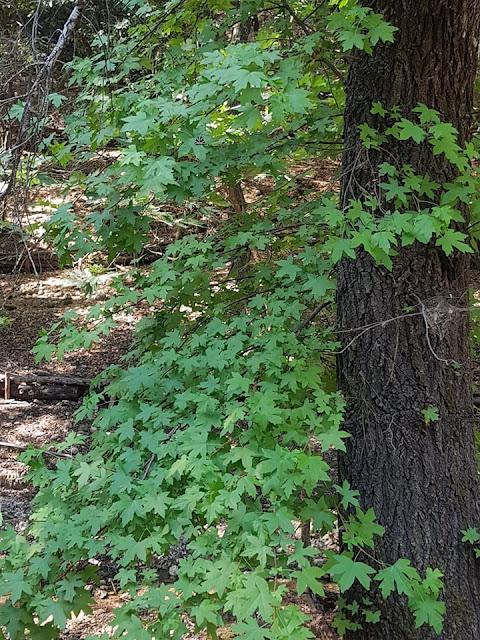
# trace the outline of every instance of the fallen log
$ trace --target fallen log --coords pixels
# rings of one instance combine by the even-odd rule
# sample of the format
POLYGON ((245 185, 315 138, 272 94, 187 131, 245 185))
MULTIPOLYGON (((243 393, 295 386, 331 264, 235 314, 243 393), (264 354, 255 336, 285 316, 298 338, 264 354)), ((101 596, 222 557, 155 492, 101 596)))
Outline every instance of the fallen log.
POLYGON ((31 374, 23 375, 6 372, 0 375, 0 393, 5 400, 15 399, 26 400, 38 399, 41 400, 67 400, 76 401, 83 397, 88 391, 90 386, 91 380, 87 378, 74 377, 49 374, 31 374))

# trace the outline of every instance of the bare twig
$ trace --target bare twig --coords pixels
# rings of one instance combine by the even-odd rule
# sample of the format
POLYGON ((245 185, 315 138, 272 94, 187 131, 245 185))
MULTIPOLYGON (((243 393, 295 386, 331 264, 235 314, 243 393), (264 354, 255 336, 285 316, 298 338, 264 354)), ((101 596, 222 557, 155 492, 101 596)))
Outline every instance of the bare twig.
MULTIPOLYGON (((22 445, 16 445, 8 442, 0 441, 0 448, 9 449, 18 451, 23 452, 27 451, 29 447, 22 445)), ((73 459, 72 455, 54 451, 45 450, 40 452, 55 457, 62 458, 73 459)))

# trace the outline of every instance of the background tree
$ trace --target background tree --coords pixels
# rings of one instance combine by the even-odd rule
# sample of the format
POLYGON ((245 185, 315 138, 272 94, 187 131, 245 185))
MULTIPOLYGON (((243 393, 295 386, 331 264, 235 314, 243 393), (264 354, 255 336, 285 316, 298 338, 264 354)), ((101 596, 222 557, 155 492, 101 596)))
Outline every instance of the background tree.
MULTIPOLYGON (((480 637, 480 574, 471 549, 461 543, 461 531, 479 520, 479 496, 472 421, 471 379, 469 366, 468 277, 468 256, 455 251, 447 257, 441 247, 432 242, 399 248, 390 273, 363 250, 358 250, 356 260, 343 260, 338 267, 338 329, 345 332, 344 345, 351 341, 354 327, 372 327, 341 353, 338 362, 339 386, 348 401, 345 426, 352 436, 347 443, 347 452, 341 459, 341 474, 359 491, 362 508, 373 508, 386 533, 375 547, 375 562, 393 563, 400 557, 409 558, 417 568, 438 567, 444 573, 447 615, 442 638, 451 640, 480 637), (439 419, 429 420, 422 412, 434 406, 439 419), (416 311, 415 317, 404 317, 408 307, 416 311)), ((480 17, 480 2, 419 1, 396 3, 379 1, 365 3, 398 28, 394 43, 376 46, 371 55, 357 51, 349 69, 345 115, 345 149, 343 160, 342 203, 374 196, 380 202, 379 213, 395 209, 395 202, 386 201, 380 164, 386 162, 398 168, 409 164, 415 172, 439 183, 454 181, 459 169, 438 153, 427 140, 421 143, 392 137, 378 149, 365 149, 360 130, 365 123, 383 132, 392 122, 388 115, 372 114, 372 104, 379 103, 387 110, 396 107, 403 118, 418 120, 414 110, 420 102, 439 111, 443 119, 457 127, 460 146, 470 139, 480 17)), ((415 631, 405 600, 397 597, 381 606, 389 613, 373 628, 348 634, 350 638, 434 638, 436 633, 426 628, 415 631)), ((468 222, 467 205, 458 203, 465 222, 459 222, 457 229, 464 230, 468 222)))

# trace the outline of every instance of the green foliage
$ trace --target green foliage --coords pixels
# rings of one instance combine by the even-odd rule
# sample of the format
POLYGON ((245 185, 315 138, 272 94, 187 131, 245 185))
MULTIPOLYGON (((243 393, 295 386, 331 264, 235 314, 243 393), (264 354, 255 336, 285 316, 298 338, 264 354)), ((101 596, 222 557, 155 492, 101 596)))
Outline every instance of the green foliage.
POLYGON ((475 557, 478 558, 480 557, 480 550, 479 546, 480 538, 480 534, 477 529, 473 528, 469 528, 468 530, 462 531, 463 535, 462 542, 467 542, 474 547, 475 557))
POLYGON ((425 423, 427 427, 432 422, 438 421, 439 419, 438 409, 437 408, 432 406, 428 406, 427 409, 423 409, 421 412, 424 417, 425 423))
POLYGON ((472 245, 476 248, 476 228, 479 206, 477 185, 472 162, 477 155, 471 143, 462 150, 457 143, 457 132, 449 123, 441 123, 438 112, 420 105, 412 111, 418 116, 418 122, 401 117, 396 109, 388 113, 380 103, 374 103, 371 112, 394 121, 393 125, 380 132, 366 124, 360 126, 360 138, 367 150, 377 150, 387 145, 392 138, 402 141, 412 141, 417 144, 424 141, 432 147, 433 156, 443 154, 459 173, 453 182, 441 185, 431 180, 428 175, 417 175, 409 164, 399 166, 385 162, 379 165, 380 187, 377 197, 370 196, 363 201, 352 201, 344 216, 335 211, 330 226, 332 234, 326 245, 332 252, 332 261, 337 262, 345 256, 353 258, 355 248, 362 247, 380 264, 391 270, 393 266, 392 258, 396 255, 399 246, 405 247, 417 242, 427 244, 433 241, 448 257, 456 250, 463 253, 473 253, 472 245), (460 209, 469 204, 473 220, 470 236, 453 226, 466 223, 460 209), (378 217, 379 208, 383 215, 378 217))
MULTIPOLYGON (((334 306, 334 265, 361 247, 389 270, 398 249, 416 242, 437 244, 446 254, 471 251, 466 235, 454 226, 463 221, 460 205, 468 203, 478 212, 476 183, 470 169, 476 150, 458 147, 456 133, 436 112, 421 105, 410 115, 372 105, 385 124, 381 132, 366 124, 359 131, 366 150, 374 152, 392 140, 428 145, 458 169, 455 181, 441 186, 409 166, 384 163, 379 167, 379 194, 340 207, 336 193, 293 195, 291 161, 330 155, 341 135, 342 77, 347 64, 337 51, 364 50, 393 39, 395 30, 369 9, 349 0, 320 4, 294 1, 281 8, 260 0, 238 3, 213 0, 158 3, 127 0, 121 3, 129 18, 118 26, 115 44, 99 31, 90 57, 73 61, 70 74, 81 92, 63 140, 45 140, 45 149, 62 167, 108 146, 113 150, 108 166, 87 176, 75 171, 66 187, 83 189, 92 210, 85 220, 76 219, 73 204, 61 204, 47 227, 63 265, 102 247, 112 259, 121 251, 140 253, 152 222, 166 220, 162 205, 198 204, 217 231, 185 237, 170 245, 151 269, 134 269, 115 282, 116 294, 102 306, 93 306, 82 324, 72 312, 41 335, 34 350, 38 361, 90 346, 114 327, 118 312, 141 305, 151 311, 137 326, 135 347, 126 360, 104 372, 77 415, 94 419, 95 433, 74 459, 60 459, 53 470, 33 448, 22 454, 38 492, 27 538, 8 528, 1 538, 0 625, 12 640, 26 636, 55 638, 73 612, 89 611, 91 596, 85 586, 98 580, 95 558, 106 553, 117 563, 116 581, 131 597, 115 613, 115 638, 182 638, 185 613, 212 638, 226 619, 234 617, 232 631, 241 638, 312 638, 300 609, 283 603, 287 584, 294 579, 298 593, 323 594, 322 577, 331 575, 343 594, 356 584, 387 597, 394 591, 406 596, 418 626, 429 623, 438 633, 442 624, 441 573, 428 568, 425 579, 405 559, 380 569, 369 562, 370 551, 384 531, 372 510, 362 511, 356 490, 344 482, 333 494, 325 452, 345 449, 342 397, 331 388, 333 357, 339 346, 325 310, 334 306), (262 175, 272 178, 273 192, 240 216, 226 215, 228 189, 262 175), (311 521, 314 536, 331 532, 340 511, 343 551, 323 556, 296 538, 296 523, 311 521), (179 561, 173 584, 161 584, 151 562, 184 540, 190 553, 179 561), (263 16, 255 41, 234 42, 232 26, 255 15, 263 16)), ((336 624, 340 632, 378 622, 381 613, 367 600, 345 604, 336 624)), ((84 445, 84 438, 71 434, 62 447, 84 445)), ((423 410, 426 423, 439 419, 434 407, 423 410)))
MULTIPOLYGON (((120 281, 107 311, 93 310, 86 322, 102 317, 111 323, 111 314, 125 305, 163 300, 162 306, 138 326, 134 364, 125 369, 108 369, 109 384, 79 415, 91 415, 104 396, 118 399, 114 406, 99 411, 91 450, 75 460, 58 461, 56 470, 48 471, 32 451, 23 456, 34 468, 31 477, 40 490, 35 499, 35 512, 42 515, 30 531, 38 540, 37 562, 42 564, 32 572, 28 582, 35 585, 35 596, 22 594, 30 610, 53 597, 74 574, 79 579, 68 588, 73 600, 84 595, 81 564, 90 557, 107 551, 119 566, 118 580, 134 597, 117 615, 118 637, 124 632, 140 638, 130 613, 159 607, 170 588, 159 586, 148 567, 153 554, 164 554, 184 537, 192 554, 181 562, 173 590, 180 595, 165 603, 147 633, 156 636, 178 627, 182 612, 188 612, 199 627, 211 631, 222 623, 222 615, 232 613, 240 631, 257 613, 269 627, 269 637, 281 638, 293 633, 303 634, 304 617, 297 612, 282 609, 283 579, 298 578, 299 591, 308 587, 318 594, 325 571, 312 562, 318 554, 295 541, 293 522, 307 517, 314 504, 323 503, 324 514, 316 506, 314 528, 321 532, 332 526, 329 469, 320 454, 333 446, 343 448, 342 401, 338 393, 326 391, 323 381, 336 345, 330 327, 300 326, 317 295, 323 301, 332 300, 334 287, 329 264, 316 249, 316 239, 322 232, 321 220, 314 224, 311 205, 283 211, 279 225, 255 216, 244 217, 238 231, 201 240, 189 236, 170 246, 164 259, 155 263, 150 273, 132 272, 129 287, 120 281), (234 247, 243 248, 248 237, 252 246, 291 248, 290 258, 273 261, 267 258, 255 265, 249 278, 229 277, 226 266, 234 247), (69 576, 53 586, 50 577, 56 570, 69 576), (323 280, 322 288, 313 292, 309 283, 316 278, 323 280), (138 581, 149 585, 148 591, 135 596, 138 581), (284 226, 292 226, 292 232, 285 237, 284 226)), ((58 349, 75 348, 92 336, 68 324, 59 338, 58 349)), ((15 561, 11 553, 6 561, 6 589, 10 589, 15 561)), ((51 357, 46 340, 38 343, 37 354, 51 357)), ((61 609, 67 617, 70 598, 61 609)), ((100 321, 93 332, 105 329, 100 321)))

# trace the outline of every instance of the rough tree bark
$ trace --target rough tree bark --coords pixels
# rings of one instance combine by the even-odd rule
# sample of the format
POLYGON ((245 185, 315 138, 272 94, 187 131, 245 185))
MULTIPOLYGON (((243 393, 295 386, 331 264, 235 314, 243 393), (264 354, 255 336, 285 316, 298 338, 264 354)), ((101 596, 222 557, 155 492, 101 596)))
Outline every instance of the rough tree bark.
MULTIPOLYGON (((423 573, 426 567, 438 567, 444 574, 447 615, 441 637, 445 640, 480 639, 480 567, 469 547, 461 542, 461 529, 480 525, 479 490, 473 437, 471 381, 468 368, 469 351, 468 298, 468 257, 461 255, 446 256, 436 246, 416 244, 400 251, 391 274, 360 250, 357 260, 343 260, 338 269, 338 321, 345 345, 357 334, 347 330, 374 324, 345 350, 338 358, 339 385, 347 401, 346 429, 352 434, 340 463, 340 475, 359 491, 362 508, 374 507, 379 522, 387 529, 384 537, 377 544, 373 555, 379 562, 394 563, 399 557, 406 557, 423 573), (430 405, 437 408, 441 419, 427 425, 420 411, 430 405), (408 305, 426 314, 379 324, 403 315, 408 305), (452 360, 460 364, 458 370, 451 365, 452 360)), ((420 146, 404 142, 388 148, 388 155, 370 153, 361 147, 357 130, 360 123, 380 124, 370 113, 372 102, 380 101, 387 108, 398 105, 406 118, 419 102, 436 109, 459 130, 461 141, 468 139, 477 59, 477 40, 480 17, 480 0, 371 0, 364 3, 399 28, 394 43, 375 47, 371 56, 358 52, 352 61, 348 79, 343 166, 342 203, 370 194, 378 196, 378 164, 384 161, 411 164, 418 173, 426 174, 440 183, 451 180, 455 173, 442 156, 433 156, 427 144, 420 146)), ((381 605, 382 621, 345 637, 357 640, 424 640, 439 637, 426 625, 415 631, 413 618, 402 597, 394 597, 381 605)))

